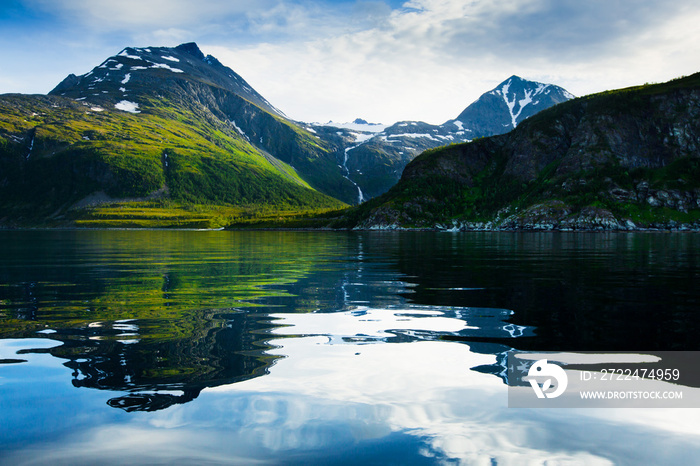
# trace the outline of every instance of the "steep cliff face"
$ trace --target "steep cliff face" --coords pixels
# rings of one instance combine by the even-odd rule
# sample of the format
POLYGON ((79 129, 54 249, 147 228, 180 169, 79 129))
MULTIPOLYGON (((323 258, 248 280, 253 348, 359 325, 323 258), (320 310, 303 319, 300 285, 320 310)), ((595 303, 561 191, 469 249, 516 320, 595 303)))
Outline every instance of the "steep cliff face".
POLYGON ((700 74, 665 83, 613 91, 577 99, 546 110, 525 121, 511 133, 425 152, 407 166, 398 185, 387 194, 349 216, 349 224, 362 228, 420 227, 428 228, 487 229, 631 229, 641 227, 692 228, 700 225, 700 74))

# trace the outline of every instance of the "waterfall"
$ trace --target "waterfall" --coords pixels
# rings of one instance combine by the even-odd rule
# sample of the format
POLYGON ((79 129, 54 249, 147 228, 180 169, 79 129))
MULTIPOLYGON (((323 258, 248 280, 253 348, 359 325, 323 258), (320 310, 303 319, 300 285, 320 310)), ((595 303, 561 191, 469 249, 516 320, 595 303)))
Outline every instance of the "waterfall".
POLYGON ((358 192, 358 204, 362 203, 365 199, 362 191, 358 184, 349 178, 349 170, 347 167, 347 163, 349 155, 349 151, 359 146, 360 145, 357 145, 346 148, 344 152, 344 158, 342 167, 344 172, 343 177, 349 181, 357 188, 358 192))

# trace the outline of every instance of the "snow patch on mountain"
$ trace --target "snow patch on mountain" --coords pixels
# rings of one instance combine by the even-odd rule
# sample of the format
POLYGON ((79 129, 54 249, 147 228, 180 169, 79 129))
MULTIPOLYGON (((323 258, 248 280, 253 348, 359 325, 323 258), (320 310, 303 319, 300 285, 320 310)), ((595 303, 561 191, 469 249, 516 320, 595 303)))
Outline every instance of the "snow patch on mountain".
POLYGON ((166 64, 155 63, 149 68, 156 69, 166 69, 176 73, 183 73, 184 71, 180 69, 177 68, 173 68, 166 64))
MULTIPOLYGON (((240 135, 248 141, 250 142, 250 139, 241 128, 237 125, 235 121, 231 120, 230 122, 232 125, 240 135)), ((262 142, 262 137, 261 139, 261 144, 262 142)))
POLYGON ((431 134, 427 133, 402 133, 400 134, 392 134, 387 136, 388 139, 403 138, 427 138, 435 141, 439 140, 431 134))
POLYGON ((324 126, 337 128, 346 129, 353 131, 365 132, 370 133, 379 133, 385 130, 389 125, 385 125, 380 123, 376 123, 358 122, 358 120, 353 121, 355 122, 338 123, 331 121, 324 123, 312 123, 312 125, 317 126, 324 126))
POLYGON ((136 60, 143 60, 143 58, 137 55, 132 55, 127 52, 127 49, 123 49, 118 55, 118 56, 122 56, 128 58, 136 60))
POLYGON ((524 88, 523 93, 523 98, 518 99, 517 91, 511 93, 510 89, 513 84, 513 79, 511 78, 499 89, 491 91, 490 94, 495 95, 500 95, 503 99, 508 109, 511 118, 511 122, 513 129, 517 126, 519 118, 524 108, 531 104, 537 105, 540 100, 534 100, 535 97, 543 93, 549 93, 548 89, 551 85, 549 84, 537 83, 537 87, 533 89, 524 88))
POLYGON ((499 92, 502 96, 506 105, 507 106, 512 120, 512 125, 514 129, 517 124, 517 115, 518 117, 522 108, 516 114, 514 111, 516 101, 516 97, 514 95, 512 101, 509 99, 508 94, 509 89, 512 82, 509 80, 506 84, 505 83, 499 92))
POLYGON ((355 138, 355 144, 356 142, 358 146, 359 145, 371 139, 375 136, 375 133, 367 133, 351 132, 350 134, 354 136, 355 138))
POLYGON ((136 114, 141 112, 138 110, 139 106, 138 103, 131 102, 129 101, 123 100, 115 104, 115 108, 127 112, 136 114))

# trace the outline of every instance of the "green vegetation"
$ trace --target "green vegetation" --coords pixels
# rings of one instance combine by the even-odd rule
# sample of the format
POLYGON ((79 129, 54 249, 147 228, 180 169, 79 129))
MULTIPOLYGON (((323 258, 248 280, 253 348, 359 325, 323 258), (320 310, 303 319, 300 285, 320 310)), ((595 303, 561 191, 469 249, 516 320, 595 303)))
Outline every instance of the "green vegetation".
MULTIPOLYGON (((230 127, 215 118, 202 106, 185 104, 160 96, 160 100, 146 101, 140 108, 141 113, 134 114, 57 97, 5 95, 0 97, 0 218, 10 219, 10 224, 51 225, 73 220, 80 226, 153 227, 220 227, 230 220, 264 209, 282 212, 293 210, 303 212, 341 208, 343 203, 312 189, 287 163, 262 154, 230 127), (107 208, 80 208, 90 196, 101 192, 112 205, 112 212, 107 208), (134 200, 142 203, 136 208, 144 212, 138 215, 132 210, 134 200), (146 202, 171 199, 171 203, 146 202), (114 211, 119 200, 127 202, 114 211)), ((287 127, 308 139, 304 144, 319 150, 319 144, 293 125, 286 123, 287 127)))
POLYGON ((92 228, 175 228, 198 229, 215 229, 229 227, 265 227, 299 221, 328 215, 329 209, 306 209, 293 206, 277 206, 267 205, 244 207, 210 204, 192 204, 169 201, 145 201, 141 202, 126 202, 103 205, 70 213, 76 226, 92 228))

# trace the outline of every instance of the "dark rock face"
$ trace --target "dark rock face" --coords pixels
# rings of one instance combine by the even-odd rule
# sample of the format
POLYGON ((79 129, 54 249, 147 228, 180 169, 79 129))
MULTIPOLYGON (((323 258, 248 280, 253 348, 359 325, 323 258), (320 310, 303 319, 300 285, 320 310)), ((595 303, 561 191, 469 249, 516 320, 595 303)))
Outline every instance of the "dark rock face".
POLYGON ((54 88, 53 93, 61 93, 65 91, 74 87, 79 84, 80 80, 75 74, 69 74, 65 79, 54 88))
POLYGON ((185 43, 175 47, 175 50, 181 51, 181 52, 189 54, 199 60, 204 60, 205 56, 204 55, 199 48, 195 42, 191 42, 189 43, 185 43))
POLYGON ((423 154, 407 166, 398 185, 364 212, 364 218, 356 224, 361 228, 412 227, 474 229, 585 229, 700 228, 700 84, 700 74, 663 84, 616 91, 574 100, 542 112, 524 122, 510 133, 423 154), (442 190, 432 187, 441 184, 446 187, 442 190), (407 199, 412 207, 406 210, 407 199))

